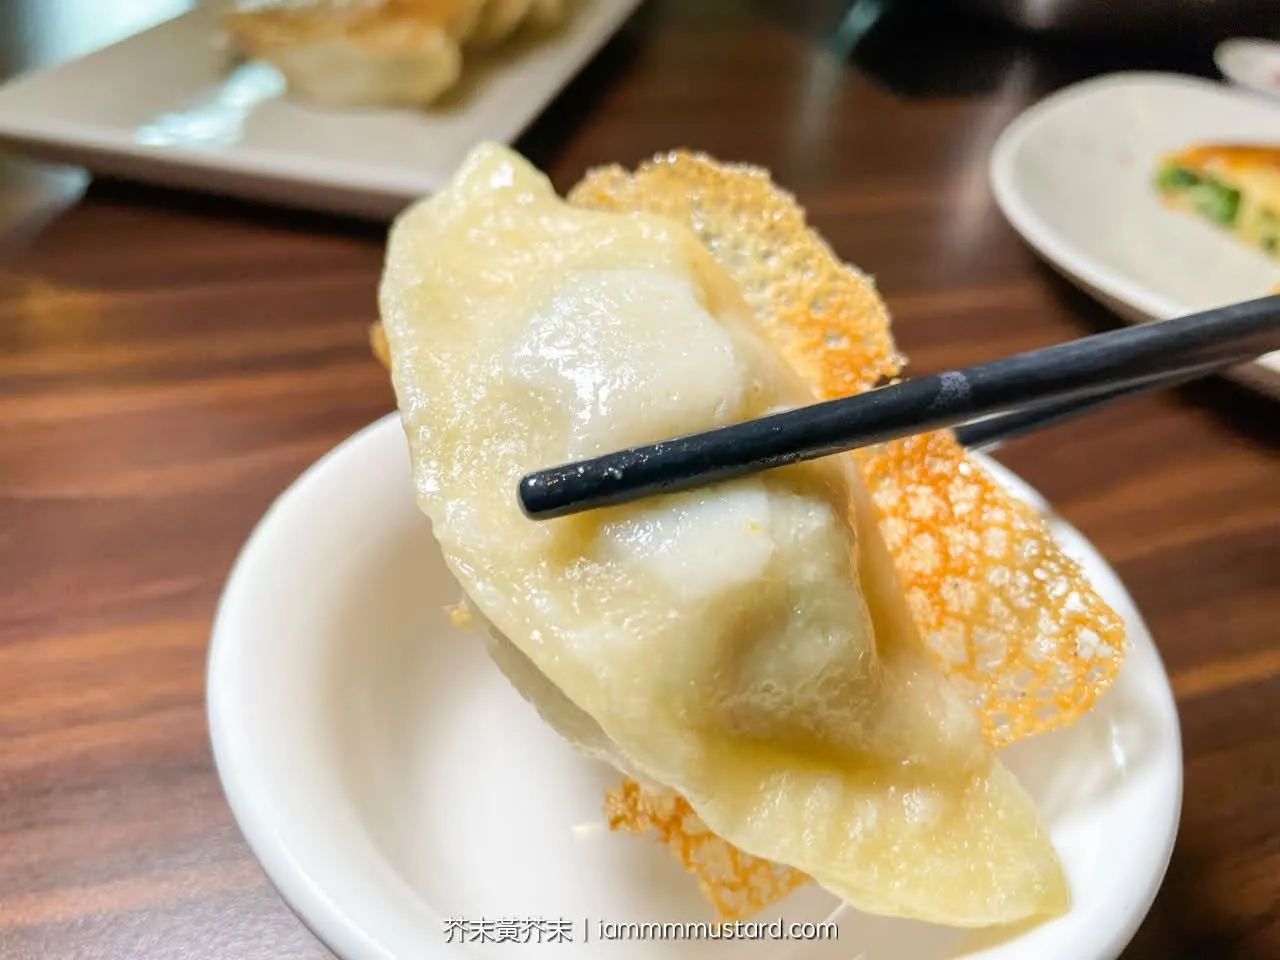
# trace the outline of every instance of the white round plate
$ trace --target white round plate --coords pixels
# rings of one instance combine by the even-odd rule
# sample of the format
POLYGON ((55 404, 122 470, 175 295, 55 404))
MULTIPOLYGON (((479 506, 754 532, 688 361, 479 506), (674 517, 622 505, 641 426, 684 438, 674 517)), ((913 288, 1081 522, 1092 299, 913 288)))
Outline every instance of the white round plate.
MULTIPOLYGON (((659 842, 609 832, 602 811, 603 794, 620 779, 613 771, 578 757, 546 727, 489 662, 480 640, 452 628, 444 608, 461 596, 414 501, 406 443, 397 415, 368 426, 318 462, 278 499, 248 541, 229 578, 216 618, 209 661, 208 706, 215 760, 230 805, 252 849, 285 899, 320 938, 345 960, 437 960, 481 956, 837 960, 1115 960, 1147 911, 1165 871, 1179 819, 1182 769, 1178 719, 1166 676, 1145 625, 1112 571, 1075 530, 1057 523, 1060 538, 1127 622, 1133 650, 1117 684, 1081 724, 1008 750, 1008 762, 1036 797, 1070 877, 1075 902, 1069 914, 1023 933, 961 931, 860 915, 816 888, 801 889, 759 919, 791 923, 834 921, 837 939, 602 941, 600 924, 700 922, 711 918, 696 886, 659 842), (445 930, 450 919, 482 942, 450 946, 445 930), (506 929, 518 929, 528 943, 491 942, 506 929), (549 942, 563 920, 572 942, 549 942)), ((993 468, 1015 491, 1037 503, 1036 494, 1000 467, 993 468)))
POLYGON ((1215 64, 1227 79, 1240 86, 1265 94, 1280 96, 1280 43, 1263 39, 1247 38, 1235 38, 1223 42, 1216 47, 1214 53, 1215 64))
MULTIPOLYGON (((1280 104, 1236 88, 1188 76, 1154 73, 1119 73, 1088 80, 1060 90, 1023 112, 1001 133, 990 155, 989 176, 995 199, 1010 224, 1049 265, 1132 324, 1163 319, 1269 295, 1280 283, 1280 262, 1241 244, 1224 231, 1193 216, 1165 208, 1152 188, 1156 167, 1163 155, 1198 143, 1256 143, 1280 145, 1280 104)), ((1280 351, 1231 370, 1234 379, 1280 399, 1280 351)))

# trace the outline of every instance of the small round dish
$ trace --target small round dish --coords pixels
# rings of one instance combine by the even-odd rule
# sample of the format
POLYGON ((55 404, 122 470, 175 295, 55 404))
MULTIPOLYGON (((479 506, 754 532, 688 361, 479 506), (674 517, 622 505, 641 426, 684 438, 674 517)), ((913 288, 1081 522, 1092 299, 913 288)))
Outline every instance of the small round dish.
MULTIPOLYGON (((712 918, 694 884, 660 843, 609 832, 601 800, 618 775, 573 753, 508 685, 475 639, 453 628, 444 609, 461 596, 413 499, 407 448, 397 415, 390 415, 355 435, 316 463, 276 501, 243 548, 217 610, 209 659, 208 711, 216 765, 236 820, 274 884, 307 925, 343 960, 436 960, 490 956, 835 960, 1115 960, 1147 911, 1165 872, 1180 813, 1182 767, 1178 721, 1169 684, 1147 629, 1114 573, 1075 530, 1054 521, 1060 540, 1127 622, 1133 650, 1116 685, 1082 723, 1009 749, 1005 759, 1037 799, 1070 878, 1074 903, 1068 915, 1025 931, 964 931, 861 915, 813 886, 799 890, 757 919, 782 922, 753 939, 675 939, 610 939, 635 931, 626 924, 705 922, 712 918)), ((990 468, 1019 495, 1046 507, 1024 483, 988 460, 990 468)))
MULTIPOLYGON (((1014 230, 1050 266, 1129 324, 1157 321, 1265 296, 1280 285, 1280 263, 1260 250, 1251 249, 1214 224, 1167 207, 1151 185, 1161 158, 1200 143, 1280 143, 1280 111, 1276 102, 1224 84, 1174 73, 1123 72, 1090 78, 1052 93, 1021 113, 999 135, 989 156, 989 180, 995 201, 1014 230)), ((1280 400, 1280 351, 1273 351, 1224 374, 1263 394, 1280 400)))

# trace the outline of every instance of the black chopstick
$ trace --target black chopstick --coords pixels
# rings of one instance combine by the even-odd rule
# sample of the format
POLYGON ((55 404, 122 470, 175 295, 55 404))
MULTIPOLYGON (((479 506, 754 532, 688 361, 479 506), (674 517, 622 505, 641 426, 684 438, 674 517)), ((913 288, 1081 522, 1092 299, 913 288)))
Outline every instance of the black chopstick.
POLYGON ((1016 437, 1053 425, 1131 396, 1181 385, 1223 369, 1221 363, 1212 363, 1206 366, 1183 368, 1167 377, 1117 389, 1062 403, 987 417, 960 425, 953 430, 958 443, 970 450, 989 451, 1016 437))
POLYGON ((959 425, 992 415, 1040 410, 1160 384, 1182 372, 1201 374, 1239 364, 1280 347, 1280 296, 1270 296, 1182 317, 1112 331, 742 423, 536 472, 521 479, 517 497, 527 517, 541 520, 692 488, 913 434, 959 425))

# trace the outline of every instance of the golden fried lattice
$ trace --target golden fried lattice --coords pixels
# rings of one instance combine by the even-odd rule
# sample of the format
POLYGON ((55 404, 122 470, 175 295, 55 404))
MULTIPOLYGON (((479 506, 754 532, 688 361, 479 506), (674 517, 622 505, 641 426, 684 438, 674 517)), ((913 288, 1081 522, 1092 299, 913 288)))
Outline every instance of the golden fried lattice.
POLYGON ((747 918, 810 880, 804 873, 742 852, 710 831, 688 802, 676 792, 663 788, 646 788, 628 778, 617 788, 607 793, 605 807, 610 828, 620 832, 639 833, 653 830, 698 882, 704 894, 715 908, 718 922, 747 918))
POLYGON ((1096 593, 1076 563, 1062 553, 1036 509, 1010 496, 988 472, 970 459, 948 430, 909 438, 858 452, 857 458, 872 495, 883 535, 891 552, 916 625, 936 663, 953 683, 959 684, 976 707, 989 742, 998 747, 1070 723, 1082 716, 1114 679, 1124 658, 1125 632, 1122 620, 1096 593))

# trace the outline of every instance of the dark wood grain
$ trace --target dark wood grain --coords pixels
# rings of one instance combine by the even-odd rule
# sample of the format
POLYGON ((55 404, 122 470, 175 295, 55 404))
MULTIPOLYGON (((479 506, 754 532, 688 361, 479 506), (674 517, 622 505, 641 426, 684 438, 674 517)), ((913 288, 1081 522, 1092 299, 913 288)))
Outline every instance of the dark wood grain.
MULTIPOLYGON (((319 454, 393 406, 386 380, 367 348, 383 229, 132 186, 94 184, 78 202, 81 179, 6 160, 0 169, 0 472, 0 957, 132 960, 279 960, 327 955, 275 895, 238 836, 211 766, 203 708, 204 660, 211 612, 236 549, 273 498, 319 454)), ((764 164, 803 201, 840 254, 876 273, 915 371, 930 371, 1062 340, 1112 323, 1106 313, 1041 267, 1000 217, 985 183, 987 152, 1002 126, 1044 91, 1098 68, 1124 66, 1123 53, 1034 47, 979 32, 967 47, 941 42, 926 16, 881 27, 844 59, 828 36, 841 4, 794 16, 788 3, 650 3, 520 142, 563 189, 594 163, 634 160, 677 145, 764 164)), ((1280 956, 1280 575, 1280 464, 1276 406, 1220 381, 1135 400, 1016 443, 1001 458, 1042 490, 1118 569, 1148 619, 1177 689, 1186 746, 1183 828, 1164 889, 1125 960, 1254 960, 1280 956)), ((84 2, 0 6, 7 70, 78 50, 74 10, 113 6, 84 2)))

